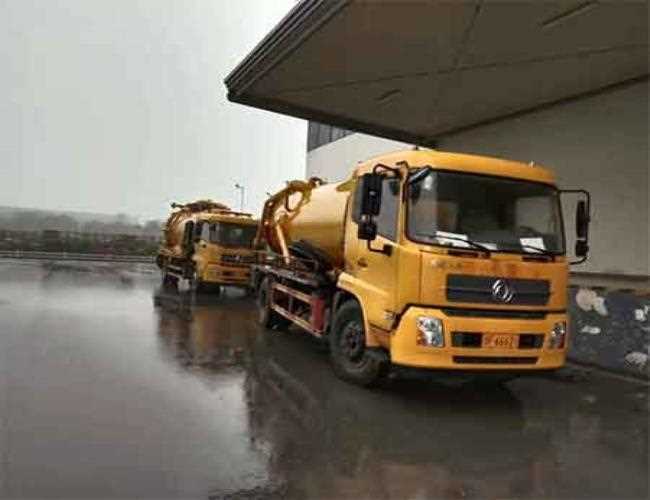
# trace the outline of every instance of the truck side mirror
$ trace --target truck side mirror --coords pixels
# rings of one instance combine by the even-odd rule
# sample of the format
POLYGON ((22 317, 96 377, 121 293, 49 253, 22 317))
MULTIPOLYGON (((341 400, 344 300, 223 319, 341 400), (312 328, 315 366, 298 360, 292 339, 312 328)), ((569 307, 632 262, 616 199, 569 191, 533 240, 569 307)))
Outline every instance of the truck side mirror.
POLYGON ((369 218, 365 218, 358 223, 358 232, 357 236, 359 240, 372 241, 376 239, 377 235, 377 226, 374 220, 369 218))
POLYGON ((588 236, 588 229, 590 218, 587 208, 587 204, 585 200, 581 200, 577 202, 576 213, 576 237, 582 240, 586 240, 588 236))
POLYGON ((589 252, 588 233, 590 218, 588 201, 583 200, 579 200, 576 207, 576 235, 577 239, 575 245, 575 255, 580 259, 574 263, 581 263, 585 261, 589 252))
POLYGON ((575 253, 576 257, 581 258, 586 258, 588 254, 589 250, 589 246, 587 240, 583 239, 580 239, 576 241, 575 246, 575 253))
POLYGON ((583 189, 559 190, 560 195, 577 195, 581 197, 577 202, 576 206, 575 225, 576 233, 575 254, 578 259, 569 263, 572 264, 581 264, 586 261, 589 250, 589 232, 591 197, 589 192, 583 189))
POLYGON ((370 217, 379 215, 381 206, 382 184, 383 176, 375 173, 367 173, 362 175, 361 180, 361 197, 360 212, 361 216, 368 216, 370 217))

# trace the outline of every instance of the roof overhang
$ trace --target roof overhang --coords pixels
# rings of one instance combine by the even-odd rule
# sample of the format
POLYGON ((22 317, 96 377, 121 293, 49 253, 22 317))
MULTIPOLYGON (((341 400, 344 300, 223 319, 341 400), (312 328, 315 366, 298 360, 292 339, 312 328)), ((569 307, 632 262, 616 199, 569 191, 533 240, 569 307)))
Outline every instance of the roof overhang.
POLYGON ((233 102, 422 145, 435 143, 436 138, 449 133, 600 90, 629 81, 648 78, 648 1, 616 2, 561 0, 539 2, 486 0, 400 2, 380 0, 302 0, 227 77, 228 98, 233 102))

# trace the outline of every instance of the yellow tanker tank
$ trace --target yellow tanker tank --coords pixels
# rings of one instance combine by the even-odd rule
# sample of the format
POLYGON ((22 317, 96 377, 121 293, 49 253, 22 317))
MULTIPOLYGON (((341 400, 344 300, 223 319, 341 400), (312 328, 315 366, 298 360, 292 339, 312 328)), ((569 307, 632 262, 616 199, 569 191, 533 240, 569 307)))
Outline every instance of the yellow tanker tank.
POLYGON ((164 239, 161 251, 175 257, 180 257, 184 255, 183 240, 185 233, 185 227, 191 220, 194 224, 199 220, 202 214, 211 213, 229 212, 230 208, 223 204, 209 200, 199 200, 195 202, 184 204, 172 203, 171 207, 176 210, 171 214, 166 222, 163 232, 164 239))
POLYGON ((324 254, 335 268, 343 268, 344 256, 345 213, 352 183, 348 181, 334 184, 324 184, 319 178, 313 178, 308 181, 290 181, 287 187, 274 195, 266 201, 264 208, 257 238, 258 245, 264 240, 273 251, 288 257, 288 249, 292 244, 303 242, 324 254))

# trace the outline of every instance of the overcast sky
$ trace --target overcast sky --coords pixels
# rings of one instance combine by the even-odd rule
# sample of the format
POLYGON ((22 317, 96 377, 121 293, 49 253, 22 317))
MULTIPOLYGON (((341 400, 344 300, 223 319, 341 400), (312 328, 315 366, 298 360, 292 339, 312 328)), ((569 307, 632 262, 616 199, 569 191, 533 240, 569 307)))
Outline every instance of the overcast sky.
POLYGON ((285 180, 304 177, 306 122, 227 102, 223 79, 296 2, 289 0, 0 0, 0 205, 129 214, 145 218, 162 216, 168 212, 168 202, 210 197, 238 208, 239 196, 233 185, 238 181, 247 187, 246 209, 258 211, 267 191, 277 190, 285 180))

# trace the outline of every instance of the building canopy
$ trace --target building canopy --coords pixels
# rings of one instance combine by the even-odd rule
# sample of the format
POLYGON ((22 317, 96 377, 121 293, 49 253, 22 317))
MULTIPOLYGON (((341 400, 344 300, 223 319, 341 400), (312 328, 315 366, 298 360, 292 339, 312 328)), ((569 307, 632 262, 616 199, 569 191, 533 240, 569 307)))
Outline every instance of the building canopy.
POLYGON ((630 80, 648 78, 648 1, 600 2, 579 0, 535 1, 466 0, 462 1, 328 0, 302 0, 225 79, 230 101, 417 144, 432 144, 441 135, 600 90, 630 80))

